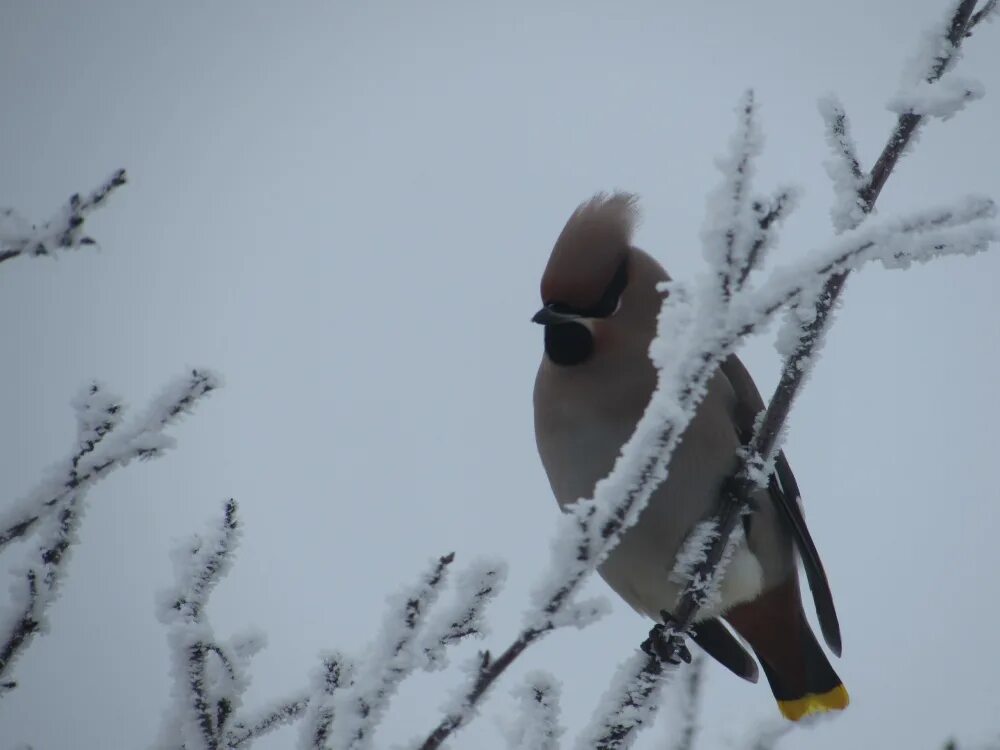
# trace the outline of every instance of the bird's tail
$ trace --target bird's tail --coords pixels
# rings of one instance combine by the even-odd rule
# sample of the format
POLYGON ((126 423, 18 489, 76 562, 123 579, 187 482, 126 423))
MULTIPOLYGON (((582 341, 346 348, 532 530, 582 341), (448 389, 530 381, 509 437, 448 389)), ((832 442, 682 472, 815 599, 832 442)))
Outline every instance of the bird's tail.
POLYGON ((849 702, 849 695, 815 638, 803 615, 801 626, 803 648, 800 658, 804 659, 804 669, 785 671, 778 666, 773 666, 765 656, 755 650, 782 715, 789 720, 796 721, 811 714, 845 709, 849 702))
POLYGON ((849 702, 848 693, 813 634, 802 610, 795 582, 767 592, 752 602, 734 608, 725 616, 753 649, 759 660, 782 714, 789 720, 797 721, 811 714, 845 709, 849 702))

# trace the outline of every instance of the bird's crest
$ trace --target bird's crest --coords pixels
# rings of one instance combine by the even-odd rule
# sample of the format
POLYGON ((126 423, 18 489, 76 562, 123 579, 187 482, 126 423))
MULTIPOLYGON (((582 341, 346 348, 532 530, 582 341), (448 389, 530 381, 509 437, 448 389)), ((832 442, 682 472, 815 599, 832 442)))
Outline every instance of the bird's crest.
POLYGON ((628 252, 639 215, 636 195, 624 192, 605 193, 601 192, 579 205, 571 215, 556 242, 542 280, 542 296, 545 303, 556 301, 586 307, 598 301, 628 252))

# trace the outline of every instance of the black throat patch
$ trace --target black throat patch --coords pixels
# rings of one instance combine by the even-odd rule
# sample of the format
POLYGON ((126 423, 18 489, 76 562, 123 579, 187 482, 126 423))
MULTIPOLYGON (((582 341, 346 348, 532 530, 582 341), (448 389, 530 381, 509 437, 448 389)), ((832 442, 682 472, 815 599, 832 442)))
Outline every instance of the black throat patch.
POLYGON ((571 322, 546 325, 544 339, 546 353, 553 363, 562 366, 572 366, 585 362, 593 353, 593 338, 589 329, 581 323, 571 322))

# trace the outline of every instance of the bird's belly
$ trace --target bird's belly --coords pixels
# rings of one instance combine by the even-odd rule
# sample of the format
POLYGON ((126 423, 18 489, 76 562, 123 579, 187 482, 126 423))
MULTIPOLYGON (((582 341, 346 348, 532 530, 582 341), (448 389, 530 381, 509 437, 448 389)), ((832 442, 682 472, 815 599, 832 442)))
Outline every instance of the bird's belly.
MULTIPOLYGON (((599 568, 600 575, 633 609, 657 621, 661 620, 661 611, 675 612, 684 583, 678 576, 672 575, 673 569, 669 562, 676 554, 651 556, 637 552, 624 540, 599 568)), ((735 605, 755 599, 763 590, 764 576, 762 566, 755 556, 742 541, 727 567, 717 598, 699 611, 695 621, 718 616, 735 605)))
MULTIPOLYGON (((661 610, 675 611, 682 585, 673 574, 676 558, 692 528, 713 515, 723 480, 736 468, 739 443, 729 415, 730 404, 721 399, 704 399, 672 455, 666 480, 655 492, 634 526, 626 530, 620 543, 598 569, 605 581, 634 609, 657 620, 661 610)), ((641 414, 614 413, 614 398, 606 402, 574 399, 574 410, 548 410, 546 428, 548 439, 538 447, 555 496, 562 507, 593 495, 595 483, 609 473, 623 443, 630 437, 641 414)), ((743 542, 734 554, 719 591, 719 601, 701 617, 714 616, 739 603, 757 598, 764 586, 765 573, 760 561, 743 542)))

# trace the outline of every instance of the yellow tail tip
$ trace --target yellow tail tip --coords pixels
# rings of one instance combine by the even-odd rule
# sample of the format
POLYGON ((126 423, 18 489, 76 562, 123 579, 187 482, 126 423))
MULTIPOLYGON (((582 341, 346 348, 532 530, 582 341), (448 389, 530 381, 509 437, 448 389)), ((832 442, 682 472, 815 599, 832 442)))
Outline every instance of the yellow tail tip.
POLYGON ((821 694, 810 694, 794 700, 778 700, 778 706, 784 717, 792 721, 797 721, 812 714, 821 713, 845 709, 849 703, 849 696, 844 685, 839 685, 829 691, 821 694))

